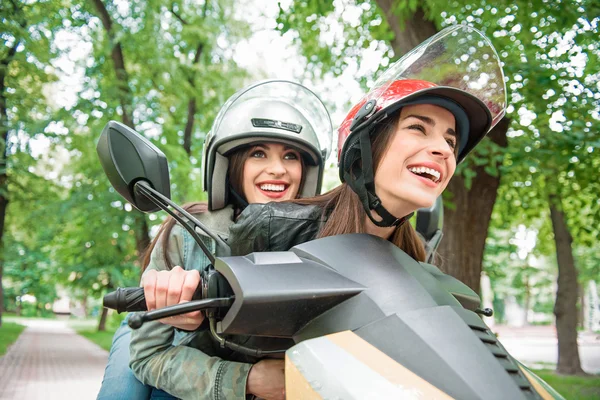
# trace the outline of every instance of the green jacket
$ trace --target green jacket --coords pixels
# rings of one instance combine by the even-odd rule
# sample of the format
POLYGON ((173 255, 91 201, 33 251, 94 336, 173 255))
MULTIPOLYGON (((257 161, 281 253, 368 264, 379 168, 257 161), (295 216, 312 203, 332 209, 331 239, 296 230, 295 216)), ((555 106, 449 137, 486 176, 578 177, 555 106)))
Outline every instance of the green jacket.
MULTIPOLYGON (((137 378, 144 383, 163 390, 181 399, 245 399, 245 392, 247 377, 252 364, 247 362, 229 361, 236 358, 229 350, 220 348, 211 337, 207 328, 190 333, 180 332, 171 326, 155 321, 145 323, 139 330, 133 330, 130 348, 130 366, 137 378)), ((187 270, 201 270, 208 265, 209 261, 187 231, 176 224, 169 237, 167 250, 173 265, 178 265, 187 270)), ((233 217, 233 209, 229 207, 220 211, 195 215, 214 232, 226 239, 233 217)), ((153 252, 147 270, 167 270, 163 258, 162 243, 158 243, 153 252)), ((215 245, 211 239, 203 236, 206 246, 214 252, 215 245)))
MULTIPOLYGON (((250 368, 258 360, 219 347, 204 324, 196 332, 186 333, 159 322, 147 322, 139 329, 132 332, 130 366, 137 378, 144 383, 156 387, 182 399, 244 399, 247 378, 250 368)), ((255 251, 285 251, 298 244, 314 239, 325 220, 319 207, 298 205, 291 203, 270 203, 266 205, 252 204, 246 207, 234 225, 232 207, 215 212, 195 215, 206 225, 231 245, 232 255, 245 255, 255 251)), ((189 233, 179 226, 175 226, 169 237, 167 250, 173 265, 178 265, 187 270, 195 269, 201 270, 210 263, 189 233)), ((236 336, 229 339, 247 346, 268 349, 280 349, 289 347, 294 343, 287 339, 236 336)), ((160 242, 153 251, 148 269, 166 270, 160 242)), ((214 252, 214 241, 205 237, 207 247, 214 252)))

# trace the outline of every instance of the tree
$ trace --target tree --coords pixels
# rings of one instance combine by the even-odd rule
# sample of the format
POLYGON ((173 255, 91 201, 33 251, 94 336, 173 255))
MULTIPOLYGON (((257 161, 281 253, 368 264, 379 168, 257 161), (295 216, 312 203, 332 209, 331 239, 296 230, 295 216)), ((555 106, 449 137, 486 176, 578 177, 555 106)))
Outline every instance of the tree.
POLYGON ((60 28, 63 15, 60 11, 63 3, 59 0, 50 4, 26 3, 10 0, 1 7, 3 26, 1 36, 5 44, 0 51, 0 326, 4 300, 2 280, 6 253, 5 238, 8 207, 12 197, 11 190, 19 190, 19 174, 31 165, 19 165, 13 161, 18 153, 30 151, 28 143, 32 136, 31 132, 37 133, 42 131, 47 122, 48 115, 44 96, 40 95, 45 84, 55 79, 54 75, 44 68, 56 55, 56 51, 50 44, 55 32, 60 28))
MULTIPOLYGON (((357 21, 350 20, 344 15, 352 6, 346 3, 341 11, 332 7, 326 8, 316 3, 295 2, 288 10, 282 10, 279 17, 283 31, 295 30, 306 56, 319 46, 324 48, 324 44, 314 37, 314 32, 327 31, 326 18, 337 18, 337 22, 346 28, 340 40, 344 45, 321 58, 311 58, 314 71, 322 73, 332 71, 338 76, 351 62, 349 56, 360 56, 360 49, 369 47, 378 42, 389 47, 382 58, 384 69, 390 59, 398 58, 438 31, 438 27, 444 24, 443 14, 437 2, 429 2, 380 0, 354 2, 354 9, 359 16, 357 21)), ((443 257, 442 269, 478 291, 485 240, 500 178, 497 166, 502 154, 501 148, 506 147, 506 133, 510 121, 505 119, 489 135, 493 142, 482 145, 471 158, 477 157, 478 163, 467 161, 451 181, 448 189, 452 196, 452 204, 445 207, 444 218, 445 238, 439 250, 443 257), (470 212, 475 209, 479 210, 475 216, 470 212), (470 243, 468 247, 463 245, 466 241, 470 243)), ((373 82, 372 77, 362 77, 364 83, 373 82)), ((459 8, 452 12, 465 12, 459 8)))
MULTIPOLYGON (((443 269, 477 290, 490 218, 501 181, 508 185, 524 183, 522 177, 530 173, 528 168, 539 161, 536 171, 544 171, 544 185, 558 187, 551 180, 563 175, 563 167, 551 170, 543 167, 549 162, 561 166, 573 164, 569 160, 586 145, 574 147, 569 138, 552 138, 554 142, 540 140, 541 127, 550 122, 550 116, 573 98, 581 106, 573 108, 572 116, 564 118, 573 129, 591 116, 597 119, 598 109, 595 92, 597 77, 597 23, 597 6, 592 2, 532 3, 528 1, 486 3, 469 1, 450 3, 382 0, 345 2, 338 7, 321 5, 315 2, 293 2, 289 9, 282 10, 279 18, 283 32, 294 31, 305 54, 317 53, 310 59, 314 73, 341 75, 367 47, 370 51, 383 47, 380 65, 385 68, 389 60, 402 54, 406 47, 423 39, 433 28, 464 21, 483 31, 491 38, 505 64, 504 68, 509 89, 509 116, 525 126, 531 125, 527 120, 536 116, 540 120, 524 132, 515 127, 510 129, 508 119, 498 126, 461 167, 449 186, 450 197, 445 212, 445 236, 439 252, 446 258, 443 269), (584 71, 573 66, 572 60, 580 57, 588 60, 584 71), (334 48, 322 38, 334 34, 334 48), (556 158, 555 148, 561 149, 560 161, 556 158), (321 49, 332 48, 328 54, 322 55, 321 49), (537 160, 533 160, 530 153, 534 147, 537 160)), ((540 198, 547 204, 548 191, 535 191, 539 205, 540 198)), ((590 131, 590 125, 580 127, 587 136, 590 131)), ((362 82, 368 84, 374 80, 362 75, 362 82)), ((574 327, 564 329, 574 331, 574 327)))
MULTIPOLYGON (((61 210, 65 217, 64 223, 68 227, 55 244, 63 265, 62 280, 71 287, 99 297, 106 291, 126 283, 134 285, 138 262, 130 247, 131 238, 135 238, 137 254, 141 254, 147 243, 147 229, 136 229, 145 223, 145 217, 123 201, 109 186, 95 154, 94 142, 107 122, 119 114, 122 121, 154 141, 167 155, 172 169, 172 196, 176 202, 187 198, 200 199, 201 185, 190 185, 190 179, 197 181, 200 147, 197 139, 202 139, 221 105, 245 76, 216 41, 235 41, 246 33, 243 23, 236 24, 226 2, 217 3, 207 2, 200 7, 185 9, 180 3, 172 2, 168 8, 158 2, 134 2, 123 8, 108 2, 95 1, 92 8, 85 4, 75 4, 74 25, 82 27, 73 31, 94 45, 90 58, 81 62, 85 77, 77 103, 59 112, 58 119, 64 120, 70 135, 61 143, 70 153, 69 166, 63 170, 62 178, 74 183, 61 210)), ((104 328, 105 312, 101 317, 99 328, 104 328)), ((157 216, 150 216, 150 221, 159 222, 157 216)))

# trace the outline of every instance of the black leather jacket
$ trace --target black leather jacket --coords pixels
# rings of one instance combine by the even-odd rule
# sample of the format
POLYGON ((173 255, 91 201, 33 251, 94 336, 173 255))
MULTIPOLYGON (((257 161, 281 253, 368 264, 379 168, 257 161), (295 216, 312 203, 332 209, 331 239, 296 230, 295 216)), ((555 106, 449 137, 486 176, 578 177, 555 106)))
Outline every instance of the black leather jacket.
POLYGON ((231 244, 232 255, 246 255, 253 252, 262 251, 286 251, 296 245, 315 239, 319 231, 328 218, 324 215, 321 207, 310 205, 300 205, 292 203, 269 203, 267 204, 251 204, 241 213, 236 223, 230 227, 229 243, 231 244))

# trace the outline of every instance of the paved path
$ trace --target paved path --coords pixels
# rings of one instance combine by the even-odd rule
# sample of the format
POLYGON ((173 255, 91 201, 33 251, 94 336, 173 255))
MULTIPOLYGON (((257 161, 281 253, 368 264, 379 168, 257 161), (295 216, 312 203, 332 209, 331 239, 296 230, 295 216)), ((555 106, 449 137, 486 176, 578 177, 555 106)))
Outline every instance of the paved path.
POLYGON ((20 322, 28 326, 4 356, 0 357, 0 399, 55 400, 76 400, 95 399, 99 390, 108 356, 107 352, 95 344, 78 335, 62 321, 52 320, 29 320, 20 322))
MULTIPOLYGON (((499 339, 509 353, 529 367, 535 368, 554 369, 557 362, 558 352, 556 333, 555 327, 551 326, 531 326, 519 328, 499 326, 491 329, 497 334, 499 339)), ((580 332, 578 336, 579 352, 582 368, 587 372, 593 374, 600 374, 600 335, 589 332, 580 332)))

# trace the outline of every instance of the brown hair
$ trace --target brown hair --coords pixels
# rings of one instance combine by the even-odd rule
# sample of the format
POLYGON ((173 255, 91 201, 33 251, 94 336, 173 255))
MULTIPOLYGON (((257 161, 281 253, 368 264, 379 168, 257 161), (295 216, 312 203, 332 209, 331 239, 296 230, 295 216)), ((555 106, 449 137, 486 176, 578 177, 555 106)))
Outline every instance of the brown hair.
MULTIPOLYGON (((254 146, 240 148, 236 150, 228 156, 229 162, 228 171, 227 175, 231 186, 234 191, 243 197, 244 164, 254 147, 254 146)), ((177 222, 173 217, 169 216, 161 225, 156 235, 142 255, 142 264, 141 269, 143 273, 149 264, 151 259, 151 255, 161 237, 165 238, 161 243, 161 248, 166 265, 168 270, 171 270, 174 266, 168 255, 168 238, 173 228, 177 222)), ((208 204, 205 202, 191 202, 183 205, 183 209, 191 214, 200 214, 208 211, 208 204)), ((302 176, 297 195, 299 197, 303 187, 305 178, 305 163, 302 155, 300 159, 302 170, 302 176)), ((234 208, 234 218, 236 220, 242 210, 240 206, 234 208)))
MULTIPOLYGON (((150 262, 152 253, 159 240, 164 237, 164 240, 161 241, 161 251, 168 270, 171 270, 174 266, 168 254, 168 238, 173 228, 177 222, 172 216, 168 216, 166 220, 161 225, 156 235, 143 253, 141 270, 144 272, 150 262)), ((252 148, 245 148, 234 151, 229 157, 229 164, 227 176, 232 187, 239 194, 243 194, 243 168, 244 162, 248 156, 252 148)), ((183 209, 192 214, 199 214, 208 211, 208 204, 205 202, 191 202, 183 205, 183 209)), ((239 206, 234 212, 234 216, 239 215, 239 206)))
MULTIPOLYGON (((319 233, 318 238, 342 234, 355 233, 365 233, 367 215, 358 196, 347 183, 343 184, 324 194, 316 197, 294 200, 296 204, 315 205, 322 207, 324 215, 328 215, 327 221, 319 233)), ((389 240, 417 261, 425 261, 426 253, 423 244, 410 223, 406 222, 395 230, 389 240)), ((396 118, 388 122, 382 123, 375 128, 375 133, 371 135, 374 169, 375 173, 388 149, 395 134, 399 119, 399 112, 396 118)))

